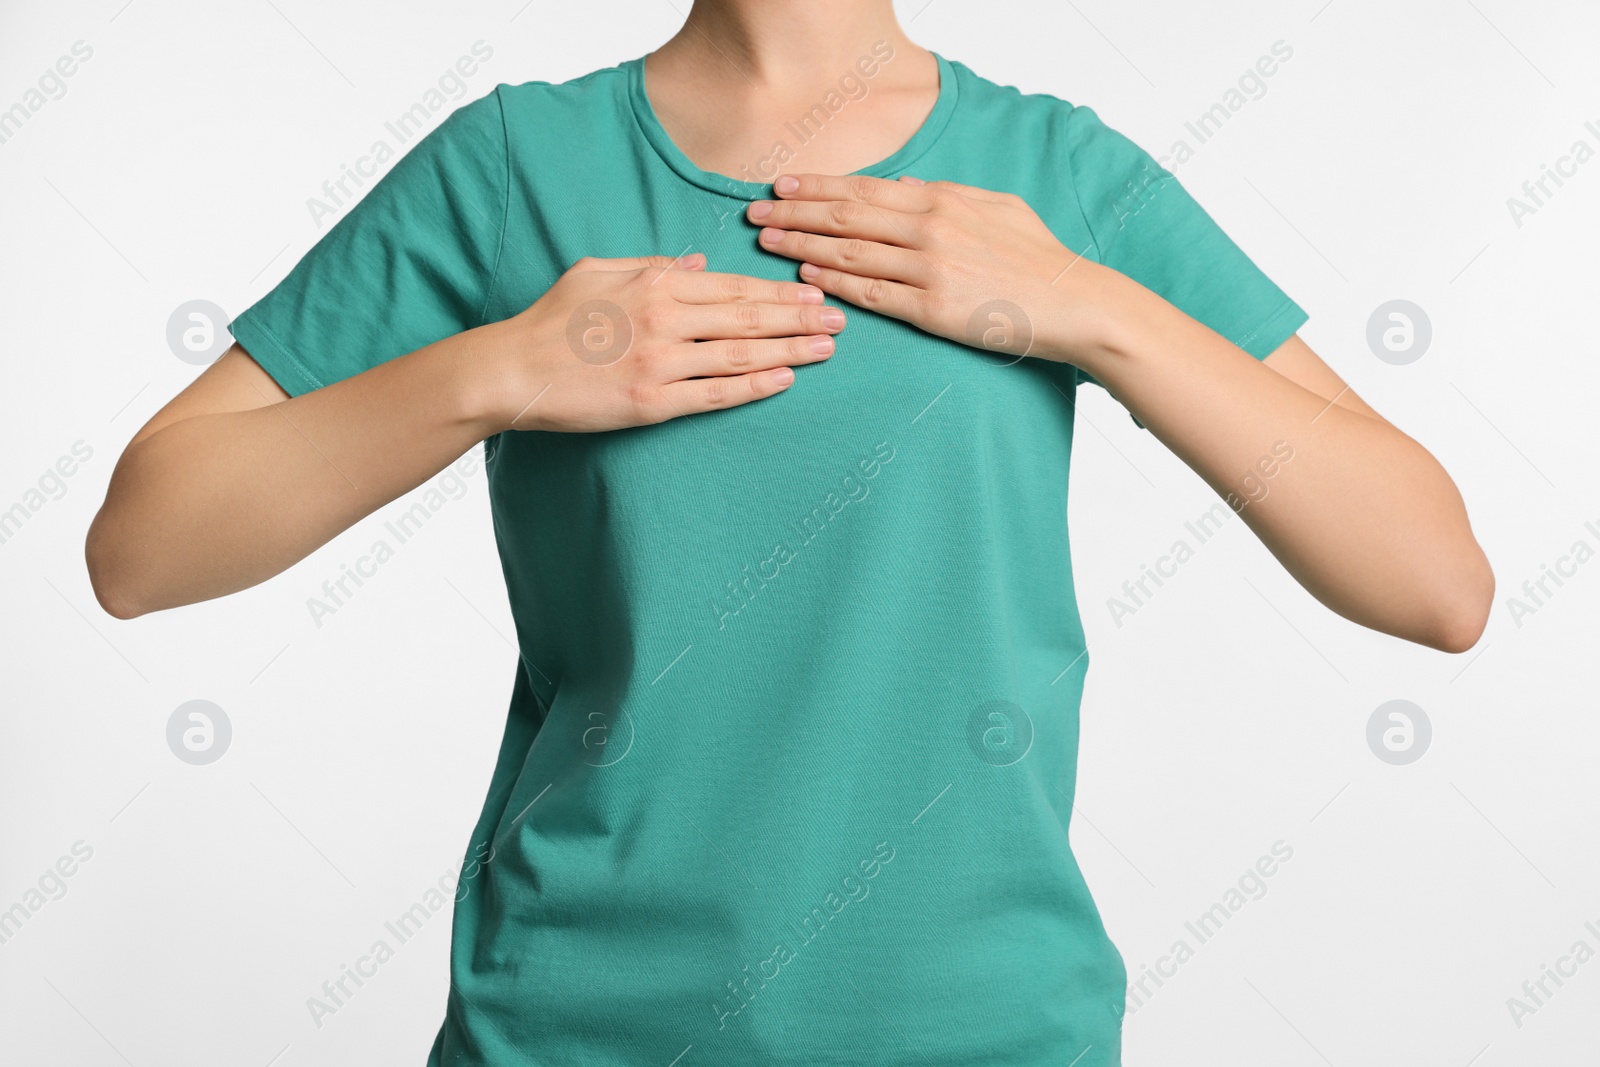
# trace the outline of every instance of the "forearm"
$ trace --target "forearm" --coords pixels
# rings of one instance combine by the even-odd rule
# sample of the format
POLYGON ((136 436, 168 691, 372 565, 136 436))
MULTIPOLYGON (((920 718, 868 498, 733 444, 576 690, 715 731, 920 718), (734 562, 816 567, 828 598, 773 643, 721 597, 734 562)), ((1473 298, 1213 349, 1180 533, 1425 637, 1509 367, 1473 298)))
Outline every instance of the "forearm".
POLYGON ((1298 582, 1329 608, 1364 626, 1436 648, 1459 651, 1475 642, 1493 594, 1493 575, 1472 533, 1461 496, 1445 470, 1422 446, 1385 421, 1336 404, 1291 381, 1137 283, 1117 275, 1106 281, 1100 341, 1073 357, 1231 505, 1298 582))
POLYGON ((90 529, 86 549, 93 582, 109 612, 125 617, 209 599, 255 585, 280 572, 378 508, 418 486, 499 428, 504 416, 493 401, 494 371, 505 358, 503 327, 496 325, 458 334, 321 389, 250 410, 198 415, 180 420, 131 445, 116 465, 103 506, 90 529))

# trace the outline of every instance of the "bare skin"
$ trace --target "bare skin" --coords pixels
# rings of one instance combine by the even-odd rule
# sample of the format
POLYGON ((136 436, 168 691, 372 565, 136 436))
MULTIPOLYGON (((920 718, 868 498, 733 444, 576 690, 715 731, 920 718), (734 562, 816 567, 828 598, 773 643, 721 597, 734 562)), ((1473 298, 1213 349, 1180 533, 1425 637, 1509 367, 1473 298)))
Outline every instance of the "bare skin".
MULTIPOLYGON (((783 123, 802 113, 880 39, 895 49, 871 88, 784 168, 797 181, 749 209, 769 249, 795 259, 800 278, 839 298, 961 341, 970 310, 997 294, 1023 305, 1036 325, 1031 357, 1074 363, 1093 375, 1219 494, 1247 494, 1244 481, 1280 441, 1294 448, 1294 460, 1277 466, 1267 494, 1240 514, 1297 581, 1331 609, 1365 626, 1441 650, 1461 652, 1479 640, 1493 599, 1493 577, 1453 481, 1427 450, 1378 415, 1298 336, 1260 362, 1136 283, 1067 250, 1017 198, 949 183, 836 178, 889 156, 916 131, 938 96, 933 56, 906 38, 886 0, 697 0, 682 31, 648 58, 645 75, 652 104, 672 139, 702 168, 746 179, 783 123)), ((150 420, 121 458, 86 545, 91 578, 105 610, 121 618, 236 592, 280 572, 355 522, 436 474, 478 440, 505 429, 598 430, 653 422, 773 395, 793 380, 782 368, 824 357, 796 339, 837 332, 798 286, 724 278, 709 290, 655 292, 662 261, 579 263, 528 310, 512 319, 453 337, 316 392, 292 400, 237 346, 150 420), (646 358, 597 369, 568 353, 563 333, 569 311, 599 292, 642 317, 646 358), (706 360, 692 340, 737 339, 706 360), (729 309, 736 304, 762 305, 755 315, 729 309)), ((696 261, 669 273, 675 285, 704 266, 696 261)))

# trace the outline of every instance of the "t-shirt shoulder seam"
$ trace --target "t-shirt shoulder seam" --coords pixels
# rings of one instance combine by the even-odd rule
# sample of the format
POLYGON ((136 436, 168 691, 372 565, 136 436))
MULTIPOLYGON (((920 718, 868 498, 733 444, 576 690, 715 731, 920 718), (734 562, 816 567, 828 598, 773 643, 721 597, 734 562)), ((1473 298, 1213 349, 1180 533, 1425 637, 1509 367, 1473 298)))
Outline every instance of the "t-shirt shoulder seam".
POLYGON ((509 222, 510 190, 510 159, 509 126, 506 118, 504 101, 500 91, 502 86, 497 85, 494 94, 499 113, 502 137, 503 169, 503 195, 502 218, 499 229, 498 241, 493 266, 483 301, 476 319, 477 325, 484 325, 487 321, 488 309, 496 287, 503 259, 509 222))
POLYGON ((621 75, 626 73, 625 67, 621 64, 592 70, 564 81, 557 82, 545 79, 532 79, 516 83, 502 82, 500 87, 511 89, 556 89, 580 86, 589 80, 608 75, 621 75))
POLYGON ((1063 124, 1064 150, 1065 163, 1069 183, 1072 188, 1073 199, 1090 240, 1096 262, 1104 264, 1104 252, 1082 200, 1081 187, 1073 160, 1072 132, 1064 127, 1079 108, 1075 105, 1067 104, 1068 111, 1059 119, 1063 124))
POLYGON ((1012 84, 995 81, 974 70, 964 62, 945 56, 946 61, 973 80, 989 88, 1012 94, 1024 101, 1034 101, 1063 106, 1070 110, 1076 107, 1069 101, 1050 92, 1038 91, 1027 92, 1012 84))

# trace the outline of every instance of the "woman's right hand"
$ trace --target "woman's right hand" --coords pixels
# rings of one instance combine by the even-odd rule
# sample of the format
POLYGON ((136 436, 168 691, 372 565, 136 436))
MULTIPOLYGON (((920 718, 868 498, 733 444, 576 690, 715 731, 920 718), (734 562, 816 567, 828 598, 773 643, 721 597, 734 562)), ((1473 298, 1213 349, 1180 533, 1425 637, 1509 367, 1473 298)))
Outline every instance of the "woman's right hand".
POLYGON ((658 423, 674 417, 745 404, 781 392, 794 381, 793 366, 826 360, 835 348, 832 337, 844 327, 844 312, 823 304, 823 291, 810 285, 705 271, 705 257, 697 253, 677 259, 665 256, 618 259, 583 258, 571 267, 527 310, 490 328, 502 334, 503 373, 495 375, 493 407, 500 429, 592 432, 658 423))

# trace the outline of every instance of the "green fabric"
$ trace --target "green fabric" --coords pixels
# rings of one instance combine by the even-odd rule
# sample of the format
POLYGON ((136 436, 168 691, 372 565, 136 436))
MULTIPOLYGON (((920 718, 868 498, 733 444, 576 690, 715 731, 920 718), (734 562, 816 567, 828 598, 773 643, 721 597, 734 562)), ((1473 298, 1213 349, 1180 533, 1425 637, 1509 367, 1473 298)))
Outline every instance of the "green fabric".
MULTIPOLYGON (((429 1065, 487 1064, 1096 1067, 1119 1064, 1126 974, 1068 846, 1081 692, 1088 662, 1068 558, 1067 493, 1077 374, 1067 365, 995 358, 854 307, 832 360, 800 368, 790 391, 748 406, 605 434, 503 432, 485 445, 493 518, 520 647, 504 740, 456 896, 448 1008, 429 1065)), ((704 173, 672 145, 649 108, 637 59, 561 84, 505 85, 456 111, 370 190, 276 288, 232 323, 233 336, 293 395, 336 381, 448 335, 523 311, 577 258, 706 252, 711 269, 790 280, 797 264, 759 249, 742 207, 771 186, 704 173)), ((1259 358, 1288 338, 1307 316, 1253 264, 1149 156, 1084 107, 999 85, 941 57, 939 102, 918 134, 867 174, 945 179, 1023 195, 1065 244, 1136 278, 1259 358)))

